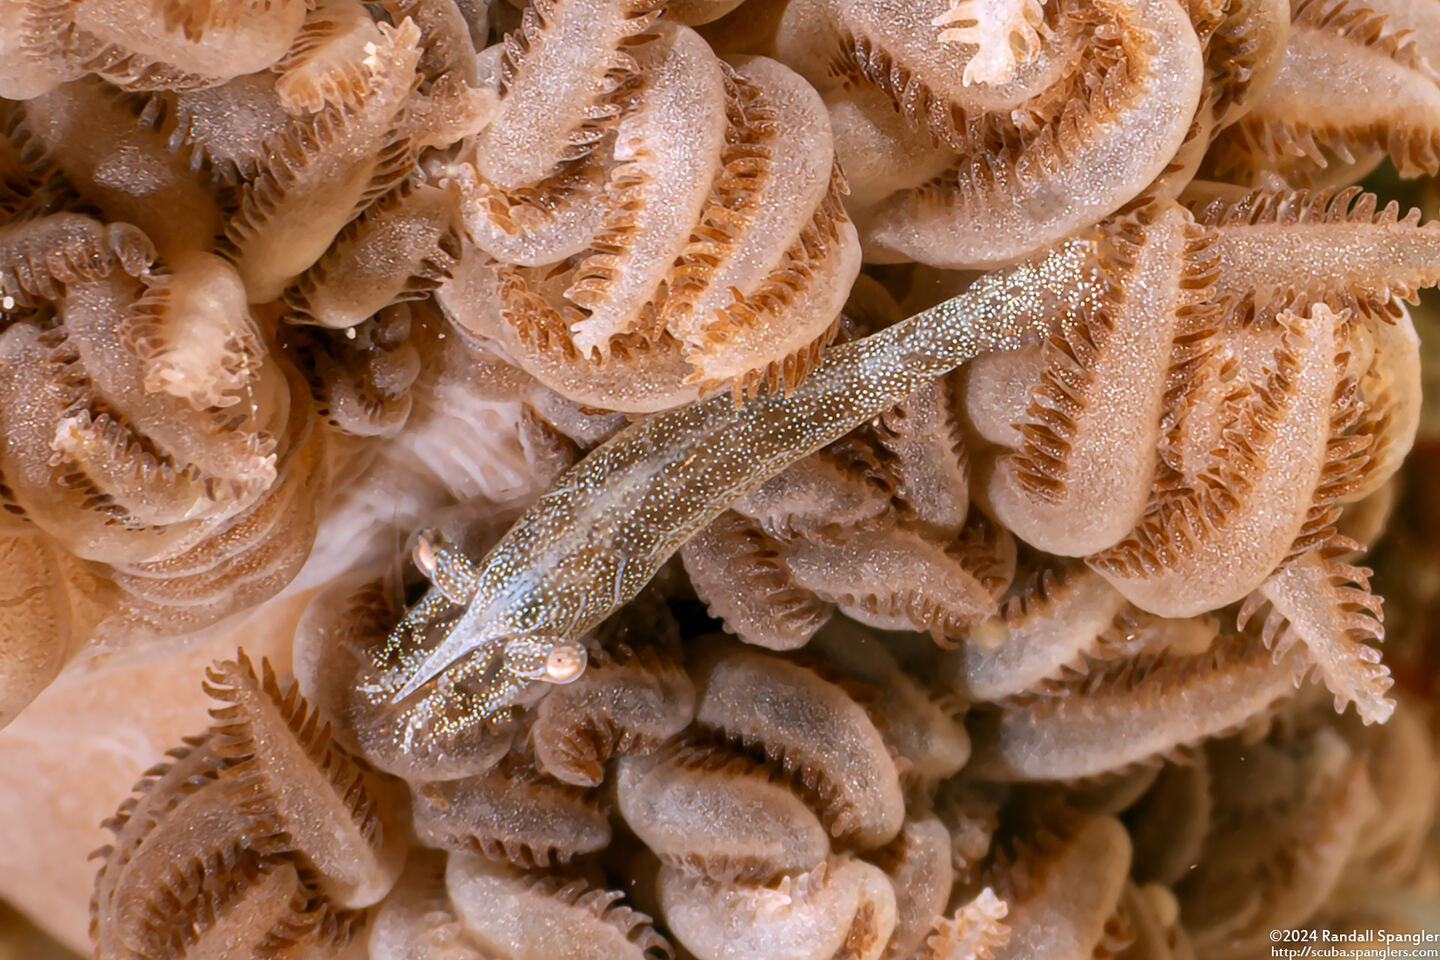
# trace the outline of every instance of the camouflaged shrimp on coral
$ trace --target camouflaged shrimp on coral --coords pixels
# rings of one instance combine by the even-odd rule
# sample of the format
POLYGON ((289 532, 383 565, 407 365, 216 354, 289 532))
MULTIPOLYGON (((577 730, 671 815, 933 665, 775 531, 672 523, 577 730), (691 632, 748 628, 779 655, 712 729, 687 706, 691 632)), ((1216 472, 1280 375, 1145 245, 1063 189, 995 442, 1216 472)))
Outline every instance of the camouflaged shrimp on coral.
MULTIPOLYGON (((911 395, 875 420, 778 474, 742 499, 683 548, 682 557, 696 591, 728 628, 747 642, 776 649, 802 647, 837 609, 851 618, 881 628, 928 631, 941 641, 996 613, 998 601, 1015 573, 1014 539, 982 517, 970 517, 968 456, 948 383, 936 382, 911 395)), ((884 290, 858 284, 846 314, 857 331, 882 325, 899 316, 899 308, 884 290)))
POLYGON ((119 958, 886 960, 1250 957, 1264 952, 1271 928, 1420 929, 1437 874, 1433 650, 1392 640, 1381 663, 1383 577, 1413 564, 1399 553, 1373 579, 1360 554, 1385 542, 1412 444, 1433 444, 1420 403, 1423 290, 1440 282, 1440 233, 1390 199, 1416 193, 1393 179, 1436 175, 1440 18, 1435 0, 272 0, 0 0, 0 725, 0 851, 0 889, 72 948, 119 958), (103 842, 64 826, 99 800, 113 810, 96 871, 59 851, 103 842))

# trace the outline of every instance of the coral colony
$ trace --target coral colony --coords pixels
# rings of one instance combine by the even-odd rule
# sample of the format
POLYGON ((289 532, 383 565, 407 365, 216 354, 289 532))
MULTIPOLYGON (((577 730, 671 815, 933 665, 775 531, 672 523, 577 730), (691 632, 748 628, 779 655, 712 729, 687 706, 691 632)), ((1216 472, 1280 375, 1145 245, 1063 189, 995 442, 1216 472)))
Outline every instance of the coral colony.
MULTIPOLYGON (((1422 929, 1425 899, 1440 896, 1439 768, 1424 684, 1396 684, 1381 657, 1382 603, 1360 558, 1382 532, 1421 419, 1421 350, 1409 310, 1440 277, 1440 227, 1353 185, 1380 167, 1407 179, 1440 174, 1440 0, 267 0, 0 0, 0 895, 65 946, 108 960, 1023 960, 1236 960, 1271 956, 1271 930, 1422 929)), ((23 934, 0 918, 0 953, 23 934)))

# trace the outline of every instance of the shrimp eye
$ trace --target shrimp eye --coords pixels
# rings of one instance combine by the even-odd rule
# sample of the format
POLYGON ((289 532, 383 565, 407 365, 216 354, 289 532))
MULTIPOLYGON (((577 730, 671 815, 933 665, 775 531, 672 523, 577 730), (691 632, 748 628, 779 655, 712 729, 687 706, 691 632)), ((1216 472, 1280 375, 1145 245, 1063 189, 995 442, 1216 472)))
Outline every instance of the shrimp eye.
POLYGON ((588 659, 587 651, 583 646, 573 641, 565 641, 555 646, 546 656, 544 671, 544 679, 552 683, 565 684, 577 679, 585 669, 588 659))
POLYGON ((555 636, 526 636, 509 639, 504 646, 504 660, 506 668, 516 675, 528 679, 560 684, 572 682, 582 674, 588 662, 588 653, 583 645, 567 638, 555 636))
POLYGON ((478 588, 478 572, 475 566, 459 547, 447 540, 441 530, 427 529, 420 532, 412 549, 412 558, 417 569, 450 601, 459 605, 467 605, 473 598, 478 588))
POLYGON ((414 545, 412 553, 413 562, 422 575, 428 580, 433 580, 437 566, 439 548, 437 532, 432 530, 424 530, 419 535, 414 545))

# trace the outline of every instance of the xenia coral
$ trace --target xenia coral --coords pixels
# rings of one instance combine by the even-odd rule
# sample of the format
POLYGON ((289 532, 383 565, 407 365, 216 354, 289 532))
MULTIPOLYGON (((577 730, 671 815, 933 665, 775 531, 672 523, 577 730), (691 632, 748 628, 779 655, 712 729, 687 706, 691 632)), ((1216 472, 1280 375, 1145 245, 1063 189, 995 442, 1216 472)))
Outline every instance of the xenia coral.
MULTIPOLYGON (((0 0, 0 868, 0 895, 66 945, 108 960, 217 957, 931 960, 1265 956, 1272 928, 1418 929, 1440 887, 1432 650, 1413 640, 1426 604, 1435 543, 1410 530, 1379 577, 1361 563, 1401 498, 1407 453, 1436 439, 1421 400, 1424 289, 1440 284, 1440 227, 1383 196, 1440 176, 1440 6, 1433 0, 237 0, 0 0), (1397 585, 1405 642, 1380 657, 1385 621, 1375 582, 1397 585)), ((0 953, 35 936, 0 918, 0 953)))

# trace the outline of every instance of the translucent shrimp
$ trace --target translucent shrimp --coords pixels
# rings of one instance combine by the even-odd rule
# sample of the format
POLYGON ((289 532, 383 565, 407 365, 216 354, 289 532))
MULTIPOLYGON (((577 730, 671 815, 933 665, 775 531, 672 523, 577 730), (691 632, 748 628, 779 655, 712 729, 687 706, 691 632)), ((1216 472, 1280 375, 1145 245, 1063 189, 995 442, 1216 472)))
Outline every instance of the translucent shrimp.
POLYGON ((584 671, 585 650, 578 640, 611 612, 635 596, 678 548, 719 514, 770 477, 900 401, 920 387, 983 352, 1017 348, 1048 334, 1049 318, 1098 298, 1105 284, 1092 240, 1068 241, 1042 257, 984 276, 963 294, 875 334, 831 349, 810 376, 788 393, 774 389, 738 406, 725 393, 639 421, 591 452, 536 501, 478 564, 433 538, 423 536, 416 550, 417 565, 433 580, 429 593, 396 629, 414 637, 416 621, 464 607, 463 615, 393 695, 401 701, 467 655, 479 655, 492 665, 483 674, 496 695, 486 700, 497 712, 509 706, 528 681, 568 682, 584 671))

